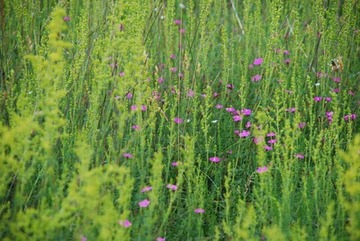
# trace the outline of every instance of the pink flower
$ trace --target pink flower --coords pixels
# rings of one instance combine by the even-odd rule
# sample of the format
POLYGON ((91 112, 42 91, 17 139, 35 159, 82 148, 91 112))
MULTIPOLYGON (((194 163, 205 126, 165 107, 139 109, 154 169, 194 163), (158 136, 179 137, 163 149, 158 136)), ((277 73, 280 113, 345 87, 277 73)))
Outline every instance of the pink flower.
POLYGON ((226 87, 231 90, 235 87, 234 86, 233 84, 227 84, 226 87))
POLYGON ((264 167, 258 167, 256 171, 258 173, 263 173, 268 171, 268 167, 266 166, 262 166, 264 167))
POLYGON ((175 21, 174 19, 174 24, 177 25, 181 25, 181 20, 176 19, 175 21))
POLYGON ((155 91, 154 92, 153 90, 152 95, 156 100, 159 100, 161 98, 161 94, 159 92, 155 91))
POLYGON ((299 128, 302 129, 306 126, 306 123, 304 122, 300 122, 298 125, 299 128))
POLYGON ((258 82, 257 81, 261 80, 262 76, 258 74, 254 76, 250 79, 254 82, 258 82))
POLYGON ((177 93, 175 87, 173 85, 171 88, 171 92, 172 94, 176 94, 177 93))
POLYGON ((174 73, 177 72, 177 68, 175 67, 173 67, 169 70, 172 70, 170 71, 174 73))
POLYGON ((315 103, 316 102, 320 102, 322 99, 322 97, 316 96, 314 98, 315 103))
POLYGON ((239 115, 235 115, 234 117, 233 115, 233 120, 234 122, 238 122, 242 120, 242 117, 239 115))
POLYGON ((137 106, 136 105, 132 105, 131 108, 132 112, 133 111, 137 110, 137 106))
POLYGON ((332 80, 333 81, 336 83, 340 83, 341 78, 339 77, 333 77, 332 80))
POLYGON ((123 156, 124 157, 128 159, 133 158, 133 155, 129 153, 124 153, 123 156))
POLYGON ((71 20, 72 19, 68 16, 64 16, 63 19, 64 22, 67 22, 71 20))
POLYGON ((327 102, 331 102, 332 100, 332 98, 330 97, 324 97, 325 101, 327 102))
POLYGON ((253 65, 261 65, 263 62, 263 58, 256 58, 253 63, 253 65))
POLYGON ((283 53, 285 55, 289 55, 291 53, 287 50, 284 50, 283 53))
POLYGON ((235 108, 231 107, 227 108, 226 107, 226 111, 230 113, 232 113, 236 111, 235 108))
POLYGON ((122 77, 126 75, 125 74, 124 72, 120 72, 119 75, 120 76, 122 77))
POLYGON ((215 107, 215 108, 220 109, 224 108, 223 107, 223 105, 219 104, 218 103, 215 107))
POLYGON ((251 126, 251 122, 247 122, 245 126, 245 127, 249 129, 251 126))
POLYGON ((159 77, 158 79, 158 83, 160 83, 160 84, 164 82, 164 78, 163 77, 159 77))
POLYGON ((117 223, 120 223, 118 224, 126 228, 130 227, 132 224, 129 220, 125 219, 127 220, 121 220, 117 223))
POLYGON ((133 96, 133 94, 131 93, 127 93, 126 96, 127 99, 131 99, 133 96))
POLYGON ((275 139, 270 139, 268 142, 268 144, 272 145, 276 143, 278 141, 275 139))
POLYGON ((276 136, 276 133, 274 132, 270 132, 265 136, 269 137, 273 137, 276 136))
POLYGON ((144 207, 144 208, 149 206, 150 202, 148 199, 144 199, 144 200, 139 202, 138 204, 140 207, 144 207))
POLYGON ((193 211, 196 213, 204 213, 205 211, 205 210, 201 208, 198 208, 193 211))
POLYGON ((147 111, 147 106, 145 105, 141 105, 141 109, 144 113, 145 112, 147 111))
POLYGON ((328 122, 331 124, 333 121, 332 115, 331 117, 327 117, 328 122))
POLYGON ((274 148, 271 146, 266 145, 267 146, 262 147, 266 150, 264 151, 270 151, 274 148))
POLYGON ((81 237, 81 241, 87 241, 87 237, 83 235, 81 237))
POLYGON ((258 144, 263 141, 263 137, 254 137, 253 140, 254 143, 257 144, 258 144))
POLYGON ((193 97, 194 95, 194 91, 191 89, 189 89, 187 95, 189 97, 193 97))
POLYGON ((330 112, 325 112, 326 117, 332 117, 333 116, 333 112, 332 111, 330 112))
POLYGON ((165 237, 157 237, 156 241, 165 241, 165 237))
POLYGON ((250 135, 250 131, 244 130, 243 130, 239 133, 239 137, 244 138, 249 136, 250 135))
POLYGON ((286 112, 292 113, 296 112, 296 108, 292 107, 285 110, 288 111, 286 112))
POLYGON ((211 157, 208 159, 212 162, 215 162, 216 163, 220 161, 220 158, 215 156, 216 157, 211 157))
POLYGON ((183 119, 179 118, 180 117, 176 117, 175 116, 174 121, 176 124, 180 124, 183 123, 183 119))
POLYGON ((250 109, 243 109, 242 108, 241 113, 246 116, 250 116, 252 114, 252 110, 250 109))
POLYGON ((141 189, 142 194, 143 192, 147 192, 152 190, 152 187, 151 186, 147 186, 141 189))
POLYGON ((175 54, 171 54, 170 57, 171 59, 175 59, 176 57, 176 55, 175 54))
POLYGON ((327 74, 326 73, 318 72, 316 74, 318 78, 327 77, 327 74))
POLYGON ((169 184, 165 187, 174 191, 178 190, 177 189, 177 185, 171 184, 169 184))
POLYGON ((284 62, 286 65, 289 65, 291 61, 290 59, 285 59, 284 62))
POLYGON ((178 31, 182 34, 186 33, 185 32, 185 29, 183 28, 182 28, 178 31))
POLYGON ((294 153, 294 157, 298 158, 299 159, 304 159, 304 155, 300 153, 296 153, 295 155, 294 153))
POLYGON ((177 162, 172 162, 172 164, 170 165, 174 166, 178 166, 180 164, 177 162))
POLYGON ((138 125, 134 125, 133 124, 132 129, 137 130, 141 129, 140 128, 138 125))
POLYGON ((355 120, 357 116, 355 115, 357 114, 349 114, 347 115, 346 115, 343 117, 345 121, 354 120, 355 120))

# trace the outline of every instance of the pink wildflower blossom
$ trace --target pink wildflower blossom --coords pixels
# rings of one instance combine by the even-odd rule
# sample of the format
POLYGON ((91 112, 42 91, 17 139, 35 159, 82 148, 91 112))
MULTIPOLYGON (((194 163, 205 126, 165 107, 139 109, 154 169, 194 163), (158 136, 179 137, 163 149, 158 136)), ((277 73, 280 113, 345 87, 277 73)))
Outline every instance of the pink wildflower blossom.
POLYGON ((299 128, 302 129, 306 126, 306 123, 304 122, 300 122, 298 125, 299 128))
POLYGON ((235 115, 234 117, 233 115, 233 120, 234 122, 238 122, 242 120, 242 117, 239 115, 235 115))
POLYGON ((126 228, 130 227, 132 224, 129 220, 125 219, 127 220, 121 220, 117 223, 120 223, 118 224, 126 228))
POLYGON ((250 135, 250 131, 244 130, 243 130, 239 133, 239 137, 244 138, 249 136, 250 135))
POLYGON ((124 157, 128 159, 133 158, 133 155, 129 153, 124 153, 123 156, 124 157))
POLYGON ((145 199, 141 201, 137 204, 141 207, 145 207, 144 208, 149 206, 150 202, 148 199, 145 199))
POLYGON ((275 139, 270 139, 268 142, 268 144, 272 145, 276 143, 278 141, 275 139))
POLYGON ((173 190, 174 191, 178 190, 177 189, 177 185, 172 184, 168 184, 166 187, 169 189, 173 190))
POLYGON ((243 109, 242 108, 241 113, 246 116, 250 116, 252 114, 252 110, 250 109, 243 109))
POLYGON ((263 141, 263 137, 254 137, 253 140, 254 143, 257 144, 258 144, 263 141))
POLYGON ((270 151, 274 148, 271 146, 266 145, 265 147, 264 145, 264 149, 267 151, 270 151))
POLYGON ((176 117, 175 116, 174 121, 176 124, 180 124, 183 123, 183 119, 179 118, 180 117, 176 117))
POLYGON ((134 125, 133 124, 132 129, 137 130, 141 129, 140 128, 138 125, 134 125))
POLYGON ((198 208, 193 211, 196 213, 204 213, 205 211, 205 210, 201 208, 198 208))
POLYGON ((211 157, 208 159, 212 162, 215 162, 216 163, 220 161, 220 158, 215 156, 216 157, 211 157))
POLYGON ((251 122, 247 122, 245 126, 248 130, 251 126, 251 122))
POLYGON ((261 80, 262 76, 258 74, 254 76, 250 79, 254 82, 258 82, 257 81, 261 80))
POLYGON ((299 159, 304 159, 304 155, 300 153, 296 153, 295 155, 294 153, 294 157, 298 158, 299 159))
POLYGON ((152 187, 151 186, 147 186, 141 189, 142 194, 143 192, 147 192, 152 190, 152 187))
POLYGON ((264 167, 258 167, 256 171, 257 173, 261 173, 260 174, 268 171, 268 167, 266 166, 262 166, 264 167))
POLYGON ((261 65, 263 62, 263 58, 256 58, 253 63, 253 65, 261 65))
POLYGON ((133 94, 131 93, 127 93, 126 96, 127 99, 131 99, 133 96, 133 94))

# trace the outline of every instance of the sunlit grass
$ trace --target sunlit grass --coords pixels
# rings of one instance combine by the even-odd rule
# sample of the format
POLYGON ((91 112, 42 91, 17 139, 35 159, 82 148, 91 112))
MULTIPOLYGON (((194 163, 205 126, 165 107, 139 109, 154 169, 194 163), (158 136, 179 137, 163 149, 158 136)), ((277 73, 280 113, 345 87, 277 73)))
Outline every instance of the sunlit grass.
POLYGON ((334 2, 314 1, 164 1, 45 1, 32 2, 15 0, 0 2, 1 35, 0 68, 1 109, 0 142, 0 236, 2 240, 291 240, 359 240, 360 227, 359 134, 360 5, 355 1, 334 2))

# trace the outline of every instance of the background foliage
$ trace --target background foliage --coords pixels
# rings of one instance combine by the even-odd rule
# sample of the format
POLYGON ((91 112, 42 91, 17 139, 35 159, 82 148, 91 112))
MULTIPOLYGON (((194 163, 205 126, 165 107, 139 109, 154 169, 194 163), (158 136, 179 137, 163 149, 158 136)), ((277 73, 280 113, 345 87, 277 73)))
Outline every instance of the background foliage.
POLYGON ((359 133, 360 79, 360 1, 347 1, 215 0, 197 1, 158 0, 86 1, 40 1, 0 0, 0 219, 0 239, 5 240, 282 240, 360 240, 360 138, 359 133))

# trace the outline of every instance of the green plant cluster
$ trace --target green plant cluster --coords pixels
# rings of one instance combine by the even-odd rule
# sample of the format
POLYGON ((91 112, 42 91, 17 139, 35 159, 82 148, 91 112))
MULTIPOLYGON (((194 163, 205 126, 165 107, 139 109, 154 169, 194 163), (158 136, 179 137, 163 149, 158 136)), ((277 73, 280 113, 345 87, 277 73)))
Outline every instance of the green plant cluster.
POLYGON ((360 14, 360 2, 356 0, 343 1, 257 0, 207 0, 203 1, 183 0, 131 0, 109 1, 50 0, 44 1, 0 0, 0 240, 300 240, 360 240, 360 14))

